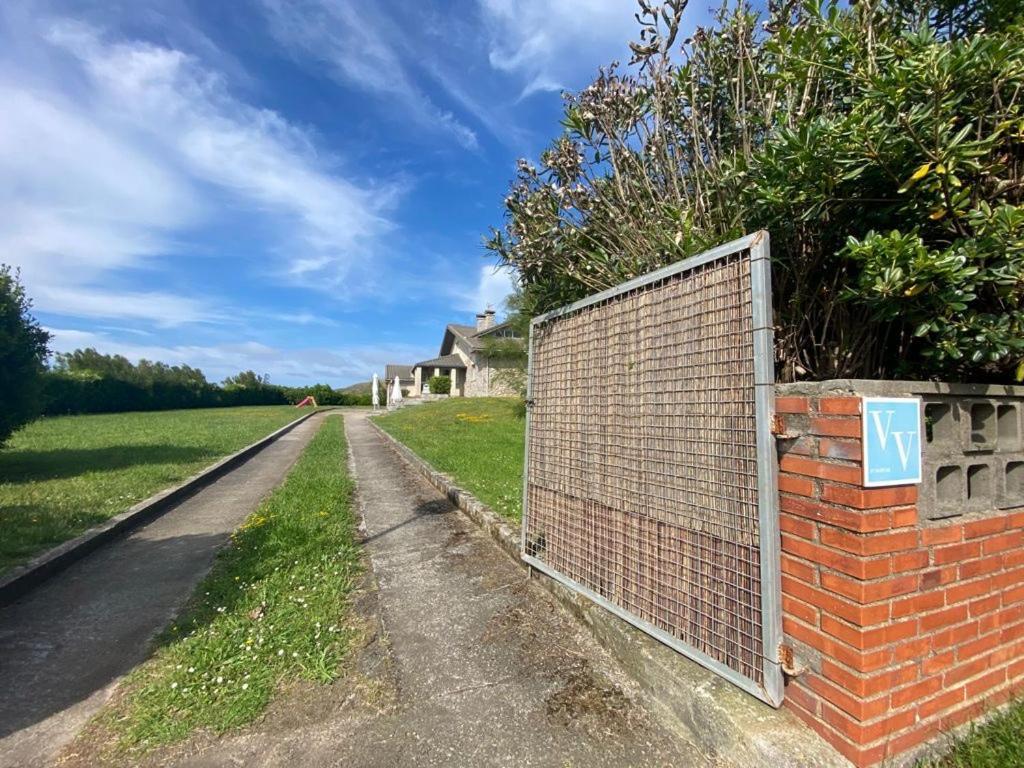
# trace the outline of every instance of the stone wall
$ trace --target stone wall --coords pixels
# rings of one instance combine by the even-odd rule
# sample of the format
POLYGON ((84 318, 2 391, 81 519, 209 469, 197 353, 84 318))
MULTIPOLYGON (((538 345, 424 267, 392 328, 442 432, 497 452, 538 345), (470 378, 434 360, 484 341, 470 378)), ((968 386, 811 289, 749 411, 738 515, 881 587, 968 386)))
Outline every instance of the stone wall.
POLYGON ((785 704, 858 767, 907 759, 942 735, 1008 700, 1024 688, 1024 483, 1021 478, 1021 437, 1024 430, 1024 388, 955 386, 932 383, 833 381, 811 385, 780 385, 777 398, 783 619, 786 642, 794 649, 797 674, 787 684, 785 704), (923 484, 865 489, 861 479, 861 395, 920 396, 927 435, 923 448, 923 484))
POLYGON ((499 373, 506 364, 499 361, 491 361, 478 352, 473 352, 461 339, 457 339, 453 351, 459 354, 466 362, 464 396, 471 397, 498 396, 515 394, 511 387, 504 383, 499 373))
POLYGON ((481 382, 486 382, 486 387, 481 389, 480 394, 487 396, 509 396, 517 394, 514 388, 504 378, 501 372, 505 369, 515 367, 514 364, 501 361, 491 361, 481 358, 477 369, 481 382))
POLYGON ((474 353, 461 339, 457 339, 455 346, 458 352, 467 361, 465 391, 465 396, 469 397, 488 396, 488 376, 485 368, 486 362, 479 353, 474 353))

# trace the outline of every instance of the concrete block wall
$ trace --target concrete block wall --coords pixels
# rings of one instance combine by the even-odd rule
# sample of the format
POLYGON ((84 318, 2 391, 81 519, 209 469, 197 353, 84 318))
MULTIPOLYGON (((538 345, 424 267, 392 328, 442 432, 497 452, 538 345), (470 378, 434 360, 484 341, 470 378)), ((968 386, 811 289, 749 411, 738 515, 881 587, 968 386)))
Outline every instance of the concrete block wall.
POLYGON ((946 518, 977 510, 1007 509, 1024 505, 1024 401, 1005 394, 993 393, 989 396, 961 396, 937 394, 923 394, 923 405, 927 436, 926 450, 932 470, 924 475, 919 507, 923 516, 932 519, 946 518))
MULTIPOLYGON (((869 489, 862 486, 860 395, 921 395, 924 401, 946 404, 970 415, 971 403, 995 401, 993 414, 1024 411, 1024 388, 955 388, 947 385, 844 381, 780 386, 776 402, 779 461, 781 552, 784 632, 800 673, 787 682, 786 705, 858 767, 906 760, 931 741, 1024 691, 1024 503, 1011 505, 1004 489, 992 488, 987 505, 970 505, 965 495, 922 507, 922 494, 930 492, 928 484, 869 489), (935 508, 942 507, 942 519, 932 519, 935 508)), ((967 429, 948 442, 925 445, 923 466, 926 479, 941 467, 986 462, 991 466, 1006 466, 997 439, 974 444, 967 429)), ((1017 444, 1003 441, 1007 453, 1017 444)))

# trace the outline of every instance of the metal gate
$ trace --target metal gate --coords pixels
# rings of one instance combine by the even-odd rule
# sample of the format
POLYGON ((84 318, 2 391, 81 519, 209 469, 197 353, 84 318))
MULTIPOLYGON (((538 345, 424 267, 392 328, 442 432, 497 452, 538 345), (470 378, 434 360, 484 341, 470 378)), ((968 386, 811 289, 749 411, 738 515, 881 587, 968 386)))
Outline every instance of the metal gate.
POLYGON ((775 707, 782 701, 780 584, 775 457, 770 423, 775 391, 768 232, 759 232, 538 317, 531 322, 522 550, 525 561, 775 707))

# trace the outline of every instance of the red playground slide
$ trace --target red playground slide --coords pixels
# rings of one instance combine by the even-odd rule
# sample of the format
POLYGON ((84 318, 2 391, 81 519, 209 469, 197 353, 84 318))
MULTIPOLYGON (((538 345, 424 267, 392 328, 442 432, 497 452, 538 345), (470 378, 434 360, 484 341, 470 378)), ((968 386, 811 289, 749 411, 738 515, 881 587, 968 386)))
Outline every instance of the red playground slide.
POLYGON ((307 396, 294 407, 303 407, 308 405, 312 405, 313 407, 317 407, 317 404, 313 396, 307 396))

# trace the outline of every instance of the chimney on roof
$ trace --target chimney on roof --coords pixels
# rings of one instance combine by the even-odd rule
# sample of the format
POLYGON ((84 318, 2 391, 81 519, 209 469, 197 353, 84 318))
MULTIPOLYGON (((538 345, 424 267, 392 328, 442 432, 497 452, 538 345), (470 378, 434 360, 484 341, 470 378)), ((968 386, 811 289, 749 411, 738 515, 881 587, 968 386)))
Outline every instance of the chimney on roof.
POLYGON ((476 315, 476 329, 478 333, 488 329, 495 325, 495 310, 488 307, 485 311, 476 315))

